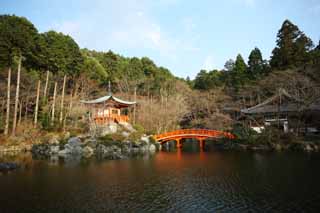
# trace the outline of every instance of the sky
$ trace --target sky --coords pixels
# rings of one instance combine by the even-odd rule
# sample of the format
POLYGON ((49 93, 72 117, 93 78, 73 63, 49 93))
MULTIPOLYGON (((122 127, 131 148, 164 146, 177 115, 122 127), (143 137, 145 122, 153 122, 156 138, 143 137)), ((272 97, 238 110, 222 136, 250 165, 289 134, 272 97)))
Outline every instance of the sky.
POLYGON ((194 78, 201 69, 222 69, 227 59, 234 59, 240 53, 247 60, 249 54, 254 47, 258 47, 262 52, 264 58, 268 60, 275 45, 277 33, 285 19, 289 19, 317 44, 320 38, 320 0, 200 0, 196 1, 192 0, 48 0, 0 0, 0 14, 13 14, 26 17, 35 25, 40 32, 45 32, 51 30, 62 32, 73 37, 80 47, 102 51, 111 50, 126 57, 149 57, 159 66, 167 67, 175 76, 194 78))

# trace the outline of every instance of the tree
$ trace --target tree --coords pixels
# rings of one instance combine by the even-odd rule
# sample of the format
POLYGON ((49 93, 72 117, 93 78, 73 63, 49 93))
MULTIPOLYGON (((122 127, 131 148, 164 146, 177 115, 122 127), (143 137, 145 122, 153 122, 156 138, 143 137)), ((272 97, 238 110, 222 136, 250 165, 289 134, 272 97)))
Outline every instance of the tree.
MULTIPOLYGON (((0 18, 0 64, 5 67, 9 67, 9 71, 11 71, 11 68, 14 62, 14 57, 18 57, 18 65, 17 82, 15 102, 14 115, 12 134, 14 135, 16 130, 17 118, 19 99, 20 81, 20 77, 22 58, 25 59, 24 63, 26 67, 31 67, 35 66, 36 62, 35 45, 38 38, 38 34, 37 30, 32 23, 25 18, 21 17, 6 15, 1 15, 0 18)), ((7 100, 10 102, 10 96, 7 100)), ((7 105, 10 106, 10 103, 7 105)), ((8 84, 8 88, 10 87, 8 84)))
POLYGON ((208 89, 207 79, 208 74, 206 70, 200 70, 200 71, 197 75, 194 82, 194 87, 195 89, 204 90, 208 89))
POLYGON ((281 70, 288 69, 294 67, 300 66, 310 61, 310 51, 313 45, 311 39, 307 37, 304 33, 300 31, 298 27, 288 20, 285 20, 282 26, 277 35, 277 42, 276 40, 277 45, 272 52, 271 60, 270 63, 272 68, 281 70))
POLYGON ((101 84, 105 84, 106 86, 108 79, 108 74, 104 68, 97 59, 88 55, 84 53, 83 54, 84 61, 83 63, 83 67, 80 69, 86 74, 88 78, 98 81, 101 84))
POLYGON ((237 56, 233 70, 231 73, 232 82, 232 86, 236 89, 237 89, 242 86, 248 82, 248 77, 247 66, 241 54, 238 54, 237 56))
POLYGON ((225 71, 230 71, 230 72, 234 70, 235 64, 234 60, 233 59, 229 59, 228 62, 227 60, 224 66, 224 68, 227 70, 225 71))
POLYGON ((312 58, 313 64, 315 64, 319 65, 320 63, 320 39, 319 42, 317 46, 316 46, 312 52, 312 58))
MULTIPOLYGON (((83 66, 83 58, 78 45, 70 36, 55 32, 56 31, 50 31, 45 33, 41 34, 41 61, 41 66, 44 70, 49 70, 55 74, 61 73, 63 75, 62 96, 60 106, 60 115, 59 120, 61 124, 63 120, 64 99, 64 95, 66 84, 66 75, 73 77, 78 75, 80 71, 83 66)), ((56 90, 57 82, 55 82, 55 92, 53 100, 52 109, 52 123, 54 120, 55 110, 56 90)), ((47 71, 46 85, 48 80, 49 76, 47 71)), ((45 86, 44 94, 46 94, 47 86, 45 86)))
POLYGON ((262 75, 264 70, 264 63, 262 57, 261 51, 256 47, 251 52, 249 56, 248 65, 248 71, 249 69, 251 79, 255 79, 262 75))

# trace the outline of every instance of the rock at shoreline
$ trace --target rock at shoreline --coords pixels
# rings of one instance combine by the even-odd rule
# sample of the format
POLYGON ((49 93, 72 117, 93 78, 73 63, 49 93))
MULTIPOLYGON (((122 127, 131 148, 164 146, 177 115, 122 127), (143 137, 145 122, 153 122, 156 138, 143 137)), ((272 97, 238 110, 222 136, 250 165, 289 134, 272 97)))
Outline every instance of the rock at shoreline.
POLYGON ((96 152, 97 156, 101 158, 108 159, 121 159, 125 157, 122 153, 121 148, 117 146, 113 145, 109 146, 104 146, 106 145, 99 144, 97 147, 96 152))
POLYGON ((92 149, 90 146, 87 146, 83 148, 83 150, 82 155, 86 158, 90 158, 94 153, 93 147, 92 149))
POLYGON ((19 165, 15 163, 12 163, 9 162, 5 163, 0 163, 0 172, 8 172, 19 168, 19 165))
POLYGON ((150 152, 156 152, 156 146, 154 144, 150 144, 149 149, 150 152))
POLYGON ((58 152, 59 156, 65 157, 63 156, 67 155, 81 155, 83 150, 82 149, 81 144, 81 140, 77 137, 73 137, 69 139, 67 144, 65 144, 64 148, 65 149, 58 152))

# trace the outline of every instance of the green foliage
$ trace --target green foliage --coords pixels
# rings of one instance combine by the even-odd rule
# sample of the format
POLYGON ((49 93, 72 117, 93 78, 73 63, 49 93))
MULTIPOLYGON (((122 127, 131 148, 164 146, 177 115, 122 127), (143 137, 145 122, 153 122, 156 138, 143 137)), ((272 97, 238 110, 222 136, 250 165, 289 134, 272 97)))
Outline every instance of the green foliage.
POLYGON ((136 142, 140 141, 141 138, 143 134, 142 132, 135 131, 137 132, 133 132, 130 134, 128 139, 130 140, 128 141, 136 142))
POLYGON ((262 77, 266 74, 268 70, 268 66, 266 61, 263 60, 262 55, 260 50, 256 47, 251 52, 249 56, 248 66, 249 76, 250 74, 249 78, 252 80, 258 79, 262 77))
POLYGON ((133 127, 137 132, 144 133, 145 131, 144 127, 138 124, 134 124, 133 127))
POLYGON ((158 144, 154 137, 149 137, 149 140, 151 144, 158 144))
POLYGON ((310 52, 313 45, 311 39, 307 37, 304 33, 299 30, 299 28, 288 20, 285 20, 282 26, 277 35, 277 45, 272 52, 271 60, 270 63, 272 68, 282 70, 300 66, 309 62, 310 60, 310 52))
POLYGON ((36 42, 38 37, 37 30, 32 23, 25 18, 12 15, 0 15, 0 67, 7 67, 13 65, 13 59, 15 55, 19 57, 23 56, 25 60, 24 62, 24 66, 31 67, 37 67, 36 54, 36 42))
POLYGON ((52 129, 50 123, 50 118, 48 113, 46 112, 44 112, 40 114, 40 118, 39 119, 41 126, 42 129, 45 130, 50 130, 52 129))
POLYGON ((236 88, 237 89, 242 86, 246 84, 247 83, 249 78, 248 77, 247 66, 243 58, 240 54, 238 54, 236 59, 234 68, 232 72, 231 73, 232 82, 232 86, 236 88))
POLYGON ((241 143, 255 143, 258 136, 257 132, 252 129, 248 126, 240 123, 238 123, 234 125, 231 132, 233 134, 236 136, 236 141, 240 142, 241 143))
POLYGON ((217 70, 213 70, 209 72, 208 72, 205 70, 201 70, 197 75, 194 82, 194 88, 196 89, 203 90, 207 90, 212 89, 223 85, 221 79, 222 73, 217 70))
POLYGON ((126 138, 119 133, 114 133, 116 134, 108 134, 104 136, 99 137, 98 139, 98 143, 99 143, 106 146, 110 146, 114 145, 119 146, 121 145, 121 141, 122 143, 125 139, 126 138))
POLYGON ((101 84, 107 84, 108 78, 108 74, 104 68, 96 58, 83 54, 84 61, 82 69, 84 73, 88 74, 87 75, 90 79, 98 81, 101 84))
POLYGON ((61 71, 69 75, 77 75, 82 67, 83 59, 80 50, 77 44, 70 36, 55 32, 56 31, 50 31, 39 35, 41 39, 40 47, 41 57, 41 66, 45 69, 55 72, 61 71))

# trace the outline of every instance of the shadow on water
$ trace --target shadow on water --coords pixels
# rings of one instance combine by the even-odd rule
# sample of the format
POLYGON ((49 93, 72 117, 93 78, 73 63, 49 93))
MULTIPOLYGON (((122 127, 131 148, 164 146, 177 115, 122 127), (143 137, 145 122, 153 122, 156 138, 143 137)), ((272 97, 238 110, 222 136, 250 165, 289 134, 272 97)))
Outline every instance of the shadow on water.
POLYGON ((177 149, 176 146, 176 142, 174 141, 170 141, 164 144, 163 143, 162 149, 163 151, 170 152, 175 152, 178 150, 180 150, 186 153, 203 152, 201 151, 208 152, 221 150, 220 146, 224 144, 223 143, 222 141, 212 140, 205 140, 204 145, 204 146, 201 150, 199 143, 200 142, 195 139, 182 139, 182 147, 181 149, 177 149))
POLYGON ((22 167, 16 171, 5 175, 0 175, 0 212, 129 212, 262 212, 317 212, 320 208, 320 173, 319 169, 320 159, 319 154, 294 153, 281 152, 277 153, 238 152, 230 151, 223 152, 217 151, 210 151, 210 145, 206 146, 207 151, 200 151, 197 141, 186 141, 181 150, 162 151, 154 155, 145 155, 123 160, 75 159, 33 159, 31 155, 25 154, 5 159, 0 157, 0 161, 7 160, 21 163, 22 167))

